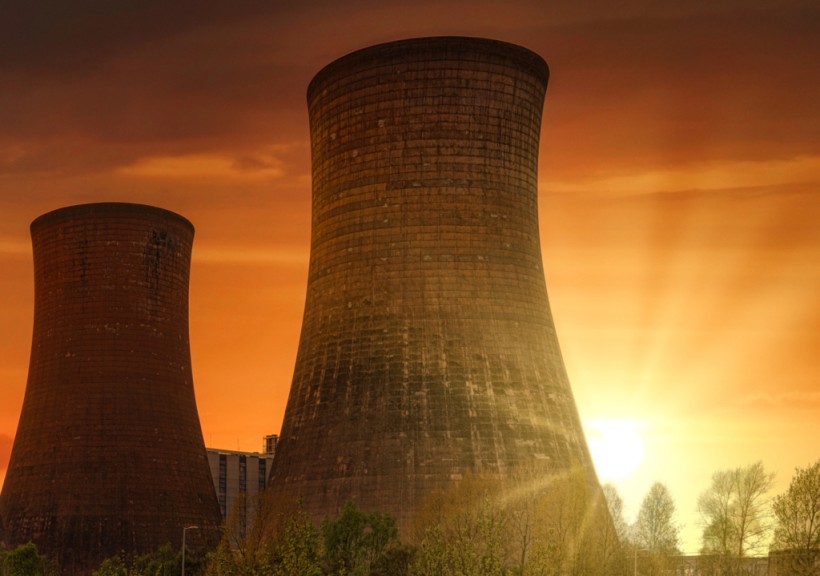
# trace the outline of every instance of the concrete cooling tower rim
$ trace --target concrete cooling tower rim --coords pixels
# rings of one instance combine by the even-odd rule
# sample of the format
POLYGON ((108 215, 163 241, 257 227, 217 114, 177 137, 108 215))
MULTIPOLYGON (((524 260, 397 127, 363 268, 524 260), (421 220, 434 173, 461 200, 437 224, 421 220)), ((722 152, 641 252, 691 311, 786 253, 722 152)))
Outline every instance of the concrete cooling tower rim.
POLYGON ((383 43, 357 50, 339 58, 324 67, 314 76, 307 89, 307 101, 311 102, 321 86, 342 71, 352 67, 359 69, 370 60, 376 65, 382 65, 391 59, 396 63, 420 60, 430 53, 446 55, 445 59, 456 58, 462 61, 469 60, 465 54, 475 54, 478 61, 484 62, 496 60, 507 65, 511 62, 528 69, 536 76, 542 78, 545 84, 549 76, 549 67, 545 60, 538 54, 524 47, 504 41, 475 37, 451 36, 438 36, 407 39, 383 43))
POLYGON ((189 220, 178 214, 169 210, 145 204, 121 202, 100 202, 74 205, 60 208, 44 214, 32 221, 31 228, 32 233, 38 229, 62 221, 66 221, 79 218, 85 219, 103 216, 107 218, 125 217, 132 218, 139 215, 144 215, 146 219, 172 221, 194 232, 194 226, 189 220))

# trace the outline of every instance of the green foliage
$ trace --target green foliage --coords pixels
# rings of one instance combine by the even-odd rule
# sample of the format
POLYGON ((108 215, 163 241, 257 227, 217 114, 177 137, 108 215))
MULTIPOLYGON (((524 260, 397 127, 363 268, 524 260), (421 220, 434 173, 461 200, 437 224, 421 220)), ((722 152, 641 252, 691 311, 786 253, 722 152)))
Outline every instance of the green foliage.
POLYGON ((387 546, 379 557, 371 564, 370 576, 408 576, 410 573, 410 569, 416 550, 413 546, 399 542, 394 542, 387 546))
MULTIPOLYGON (((392 515, 375 512, 367 513, 361 511, 351 502, 346 502, 340 516, 335 520, 325 519, 321 526, 324 543, 325 559, 329 574, 343 576, 369 576, 373 567, 380 563, 384 564, 388 561, 385 557, 390 547, 399 545, 397 525, 392 515)), ((399 562, 400 554, 392 554, 392 563, 399 562)))
POLYGON ((760 461, 748 466, 735 469, 718 471, 713 474, 711 487, 701 495, 698 501, 698 508, 704 525, 702 552, 740 559, 763 551, 770 533, 770 512, 766 496, 773 484, 774 475, 766 471, 760 461))
POLYGON ((35 544, 29 543, 17 546, 14 550, 6 551, 0 551, 0 570, 3 576, 49 576, 53 571, 44 557, 39 552, 35 544))
MULTIPOLYGON (((138 556, 121 555, 104 560, 98 569, 92 573, 92 576, 175 576, 181 572, 181 553, 173 549, 169 544, 165 544, 154 552, 138 556)), ((203 573, 203 559, 197 555, 189 552, 186 556, 186 575, 195 576, 203 573)))
POLYGON ((128 576, 129 572, 128 568, 123 560, 119 557, 113 557, 115 558, 110 558, 103 561, 99 569, 93 572, 91 576, 128 576))
POLYGON ((416 538, 418 548, 411 571, 416 576, 424 576, 436 574, 468 576, 482 574, 493 575, 502 574, 503 567, 509 563, 509 550, 506 530, 510 528, 509 517, 503 505, 503 485, 497 479, 473 475, 468 475, 445 492, 432 495, 416 518, 417 524, 416 538))
POLYGON ((803 469, 798 467, 787 491, 775 497, 773 503, 773 510, 776 520, 773 549, 780 551, 779 560, 788 565, 789 573, 801 576, 817 576, 820 572, 820 459, 812 465, 803 469))
POLYGON ((319 532, 299 503, 295 505, 283 505, 275 512, 271 501, 264 499, 256 504, 257 512, 253 525, 242 529, 241 534, 228 522, 221 544, 212 556, 207 572, 208 576, 321 576, 325 574, 337 576, 401 576, 407 573, 407 566, 412 556, 412 549, 400 543, 395 519, 388 514, 360 512, 353 503, 347 503, 338 519, 325 519, 319 532))
POLYGON ((625 519, 623 509, 624 508, 623 501, 616 487, 612 483, 607 483, 602 486, 602 490, 612 522, 617 537, 621 543, 627 543, 631 537, 630 529, 625 519))
POLYGON ((288 519, 283 534, 274 544, 269 553, 265 568, 261 573, 273 576, 322 576, 322 571, 320 565, 321 550, 318 532, 306 513, 300 510, 288 519))
POLYGON ((702 553, 708 554, 729 555, 733 551, 736 532, 733 521, 733 497, 734 492, 733 479, 735 471, 731 470, 724 470, 713 473, 711 487, 699 496, 698 509, 703 522, 702 547, 702 553))
POLYGON ((235 523, 230 518, 225 526, 223 538, 216 551, 212 555, 206 572, 207 576, 322 576, 321 566, 322 550, 318 531, 299 503, 283 506, 277 510, 270 499, 263 497, 252 504, 257 511, 251 526, 235 523))
POLYGON ((655 482, 651 487, 640 507, 635 525, 636 544, 649 552, 662 556, 669 556, 678 554, 679 529, 675 521, 675 506, 674 501, 666 486, 659 482, 655 482))
POLYGON ((227 519, 223 527, 223 536, 216 550, 212 555, 207 571, 207 575, 223 576, 263 574, 269 561, 273 539, 284 530, 284 517, 289 513, 284 511, 276 512, 269 498, 249 498, 241 493, 235 500, 232 514, 227 519), (247 520, 250 510, 253 520, 249 527, 247 520))
POLYGON ((581 467, 557 476, 547 468, 538 466, 514 471, 505 480, 468 476, 447 492, 432 497, 418 518, 419 526, 416 532, 418 547, 410 573, 416 576, 508 576, 613 576, 621 573, 623 566, 619 544, 602 494, 581 467))
POLYGON ((395 518, 387 514, 361 511, 349 501, 336 519, 325 518, 318 531, 300 505, 260 503, 254 524, 235 531, 228 522, 222 543, 211 558, 207 576, 598 576, 618 576, 623 573, 623 557, 603 494, 587 471, 579 467, 567 473, 555 474, 543 466, 517 470, 505 479, 468 475, 445 491, 431 496, 417 515, 409 543, 400 542, 395 518))
POLYGON ((415 576, 503 576, 508 557, 504 533, 506 517, 494 504, 488 494, 462 509, 450 508, 447 517, 437 524, 426 529, 420 543, 411 572, 415 576))

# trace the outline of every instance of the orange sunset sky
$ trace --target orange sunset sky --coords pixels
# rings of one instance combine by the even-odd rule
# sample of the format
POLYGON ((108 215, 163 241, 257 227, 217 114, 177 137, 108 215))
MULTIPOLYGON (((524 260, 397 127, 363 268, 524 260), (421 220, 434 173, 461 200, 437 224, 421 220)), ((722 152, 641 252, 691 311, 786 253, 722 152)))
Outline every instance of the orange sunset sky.
POLYGON ((777 473, 776 493, 786 488, 795 468, 820 458, 820 9, 815 2, 740 0, 665 2, 428 0, 120 2, 35 0, 2 3, 0 20, 0 482, 4 475, 25 389, 33 317, 33 271, 28 225, 40 214, 69 204, 124 200, 156 205, 184 214, 196 227, 191 283, 190 330, 196 393, 207 446, 259 451, 262 435, 279 432, 296 354, 306 286, 310 227, 310 155, 305 90, 312 76, 326 63, 355 49, 385 41, 425 35, 484 36, 521 44, 541 54, 552 68, 542 125, 539 196, 544 269, 564 358, 602 480, 613 480, 624 498, 630 521, 652 481, 664 481, 675 497, 687 552, 698 551, 697 495, 708 487, 712 471, 759 461, 777 473))

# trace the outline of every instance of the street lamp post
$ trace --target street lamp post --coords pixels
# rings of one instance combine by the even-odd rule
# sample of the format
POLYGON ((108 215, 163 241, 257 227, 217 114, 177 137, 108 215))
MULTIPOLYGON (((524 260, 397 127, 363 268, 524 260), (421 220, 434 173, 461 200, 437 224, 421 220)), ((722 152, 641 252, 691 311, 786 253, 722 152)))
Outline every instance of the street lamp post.
POLYGON ((191 525, 189 526, 183 527, 182 536, 182 547, 181 570, 181 576, 185 576, 185 568, 186 546, 186 530, 198 529, 199 527, 195 525, 191 525))

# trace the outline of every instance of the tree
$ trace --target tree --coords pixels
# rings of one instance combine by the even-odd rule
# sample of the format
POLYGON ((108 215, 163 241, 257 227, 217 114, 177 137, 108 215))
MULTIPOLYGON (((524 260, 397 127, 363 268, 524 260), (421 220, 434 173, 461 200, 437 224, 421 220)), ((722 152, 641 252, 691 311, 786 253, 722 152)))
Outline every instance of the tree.
POLYGON ((789 572, 798 576, 820 576, 820 459, 812 465, 803 469, 797 468, 787 491, 775 497, 773 503, 773 508, 776 524, 772 549, 780 552, 780 557, 788 566, 789 572))
POLYGON ((704 527, 702 537, 702 552, 707 554, 730 555, 734 547, 735 534, 733 517, 734 471, 729 470, 715 472, 712 477, 712 483, 709 489, 700 495, 698 502, 698 508, 704 527))
POLYGON ((534 465, 520 469, 511 474, 503 490, 505 507, 508 515, 508 545, 511 549, 511 558, 519 560, 512 564, 512 574, 526 576, 551 576, 561 574, 590 576, 600 574, 610 576, 620 573, 623 567, 622 550, 606 497, 608 491, 616 505, 623 505, 614 487, 601 490, 580 465, 557 474, 547 466, 534 465))
POLYGON ((371 574, 371 568, 376 566, 384 557, 390 547, 399 544, 397 526, 394 518, 389 514, 376 512, 366 513, 358 510, 354 503, 347 501, 344 506, 341 515, 335 520, 326 519, 322 524, 325 554, 330 574, 365 576, 371 574))
MULTIPOLYGON (((129 555, 124 553, 104 560, 98 569, 92 572, 92 576, 175 576, 181 572, 181 555, 180 551, 173 549, 168 543, 152 552, 142 555, 129 555)), ((200 554, 188 555, 186 562, 186 573, 193 576, 203 573, 204 557, 200 554)))
POLYGON ((547 494, 554 492, 559 482, 548 466, 533 465, 515 470, 511 477, 511 484, 514 486, 506 500, 509 539, 512 547, 512 559, 515 569, 515 574, 541 574, 543 565, 556 557, 559 551, 559 546, 550 547, 545 540, 547 520, 544 501, 547 494))
POLYGON ((118 556, 110 558, 106 559, 101 563, 99 568, 92 573, 92 576, 129 576, 129 570, 123 559, 118 556))
POLYGON ((275 502, 264 494, 251 504, 256 509, 253 521, 248 527, 239 516, 229 517, 224 528, 223 538, 215 552, 211 556, 207 571, 207 576, 283 576, 288 575, 321 576, 321 544, 318 531, 302 508, 301 501, 279 500, 275 502))
POLYGON ((409 576, 416 550, 412 545, 400 542, 388 546, 383 553, 371 566, 370 576, 409 576))
POLYGON ((739 566, 739 560, 745 557, 763 552, 770 532, 770 510, 767 494, 771 489, 774 479, 774 474, 767 472, 760 461, 747 466, 731 470, 718 471, 713 474, 711 487, 701 495, 698 501, 698 508, 704 527, 702 553, 721 556, 723 569, 739 566))
MULTIPOLYGON (((651 486, 640 507, 634 527, 635 549, 632 553, 636 554, 640 548, 645 552, 642 556, 642 574, 661 574, 670 569, 673 555, 678 555, 679 527, 675 521, 676 508, 672 497, 667 487, 663 483, 657 482, 651 486)), ((637 567, 637 555, 635 561, 637 567)))
POLYGON ((613 576, 621 573, 623 566, 619 544, 601 491, 581 466, 557 474, 547 465, 532 465, 511 471, 503 478, 469 474, 445 492, 432 497, 417 518, 422 530, 416 534, 418 547, 411 573, 415 576, 502 576, 613 576))
POLYGON ((267 561, 259 573, 272 576, 321 576, 321 546, 318 531, 307 514, 300 508, 288 517, 283 531, 274 542, 268 553, 267 561))
MULTIPOLYGON (((611 530, 613 542, 605 544, 604 548, 608 550, 609 556, 607 564, 611 573, 630 572, 627 568, 631 565, 635 546, 631 527, 624 518, 623 507, 623 501, 615 486, 609 482, 601 487, 612 524, 611 529, 606 522, 601 522, 601 530, 611 530)), ((601 538, 605 542, 610 539, 604 531, 601 538)))
POLYGON ((766 472, 760 461, 752 465, 736 470, 736 497, 735 512, 737 540, 735 551, 737 557, 743 557, 764 552, 771 532, 769 500, 765 497, 774 484, 774 473, 766 472))
POLYGON ((620 543, 625 544, 630 540, 630 529, 624 517, 623 510, 623 501, 616 487, 612 483, 607 483, 602 486, 602 490, 612 522, 615 531, 620 543))
MULTIPOLYGON (((249 497, 241 492, 235 500, 233 509, 222 527, 223 536, 211 559, 208 573, 223 576, 230 576, 236 574, 251 574, 260 570, 266 561, 270 542, 278 527, 277 522, 286 522, 275 511, 270 499, 263 496, 249 497), (247 525, 247 508, 252 506, 256 513, 250 526, 247 525)), ((288 513, 293 510, 286 508, 288 513)))
POLYGON ((509 559, 508 539, 505 538, 508 518, 507 508, 502 505, 501 484, 499 480, 470 474, 444 492, 432 494, 427 500, 416 520, 416 538, 418 549, 410 572, 415 576, 502 576, 509 559))
POLYGON ((44 576, 53 573, 53 571, 44 557, 39 552, 35 544, 29 543, 17 546, 14 550, 4 551, 0 550, 0 566, 3 576, 44 576))
POLYGON ((218 550, 222 557, 222 562, 232 564, 237 573, 244 574, 258 570, 267 560, 270 545, 277 535, 284 533, 290 520, 301 511, 301 502, 284 502, 281 509, 277 509, 273 500, 264 493, 249 497, 246 493, 239 493, 235 499, 232 511, 223 525, 223 537, 218 550), (253 520, 248 524, 249 515, 253 520))
POLYGON ((635 524, 635 535, 638 546, 654 553, 669 555, 678 553, 679 528, 675 521, 675 506, 674 501, 667 487, 662 483, 656 482, 651 487, 640 507, 635 524))

